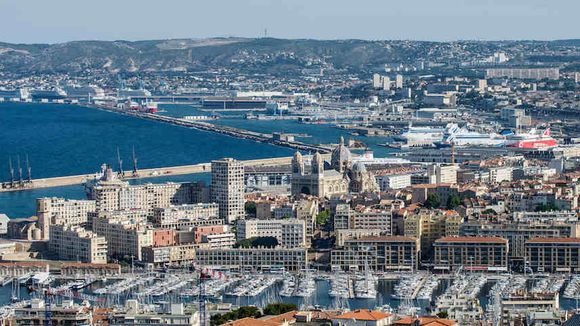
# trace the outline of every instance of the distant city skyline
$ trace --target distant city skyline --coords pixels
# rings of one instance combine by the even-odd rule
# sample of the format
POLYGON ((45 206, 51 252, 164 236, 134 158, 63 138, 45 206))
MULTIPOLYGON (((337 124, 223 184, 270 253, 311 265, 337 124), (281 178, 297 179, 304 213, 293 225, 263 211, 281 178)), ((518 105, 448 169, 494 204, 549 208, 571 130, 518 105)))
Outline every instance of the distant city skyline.
POLYGON ((128 0, 121 1, 101 0, 88 7, 86 1, 63 0, 41 1, 3 0, 0 4, 2 15, 0 22, 0 42, 21 43, 56 43, 80 40, 143 40, 181 38, 238 37, 268 37, 295 39, 304 38, 319 39, 416 40, 439 41, 468 40, 510 40, 523 39, 546 40, 580 38, 577 14, 580 10, 580 2, 569 0, 548 1, 544 0, 486 0, 477 2, 466 0, 439 0, 393 1, 365 0, 361 1, 253 0, 240 1, 216 0, 200 3, 196 1, 176 0, 159 2, 128 0))

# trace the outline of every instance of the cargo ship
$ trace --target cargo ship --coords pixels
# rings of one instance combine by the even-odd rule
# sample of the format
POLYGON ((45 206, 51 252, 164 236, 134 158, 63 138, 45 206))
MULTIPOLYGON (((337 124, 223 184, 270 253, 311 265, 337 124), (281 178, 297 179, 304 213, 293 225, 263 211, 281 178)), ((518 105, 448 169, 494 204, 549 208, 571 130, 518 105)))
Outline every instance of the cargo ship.
POLYGON ((529 132, 520 134, 515 134, 507 137, 507 141, 506 146, 509 147, 529 149, 551 148, 557 146, 557 143, 555 139, 551 137, 551 132, 550 128, 545 129, 543 132, 533 128, 529 132))

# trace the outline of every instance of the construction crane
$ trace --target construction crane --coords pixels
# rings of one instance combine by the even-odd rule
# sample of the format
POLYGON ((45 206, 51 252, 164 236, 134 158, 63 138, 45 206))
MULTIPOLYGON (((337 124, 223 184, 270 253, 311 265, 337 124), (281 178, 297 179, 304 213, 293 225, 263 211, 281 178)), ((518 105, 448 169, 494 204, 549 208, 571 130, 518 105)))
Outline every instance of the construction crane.
POLYGON ((31 176, 31 168, 29 162, 28 154, 26 154, 26 161, 27 177, 27 182, 31 183, 30 182, 32 181, 31 176))
POLYGON ((138 176, 137 162, 137 158, 135 152, 135 148, 133 145, 132 151, 133 169, 133 176, 136 177, 138 176))
POLYGON ((52 312, 51 308, 52 298, 52 292, 50 291, 50 287, 47 287, 43 289, 45 311, 44 326, 52 326, 52 312))
POLYGON ((123 166, 123 162, 120 156, 120 151, 118 146, 117 149, 117 155, 118 169, 119 176, 122 177, 124 176, 123 166))
POLYGON ((207 268, 201 268, 195 265, 192 265, 192 270, 199 272, 198 287, 198 306, 200 318, 200 326, 208 326, 207 319, 206 299, 205 286, 205 281, 212 279, 218 279, 225 280, 226 276, 221 272, 217 271, 207 268))

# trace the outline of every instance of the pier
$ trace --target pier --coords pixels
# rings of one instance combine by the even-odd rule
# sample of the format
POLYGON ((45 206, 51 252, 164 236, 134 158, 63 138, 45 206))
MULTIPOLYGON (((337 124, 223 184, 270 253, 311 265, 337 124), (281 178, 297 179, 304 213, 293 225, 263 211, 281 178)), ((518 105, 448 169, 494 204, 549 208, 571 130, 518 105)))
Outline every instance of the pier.
POLYGON ((135 117, 155 121, 162 122, 174 125, 205 131, 217 133, 237 138, 245 139, 291 148, 298 150, 312 152, 319 152, 323 154, 332 152, 328 146, 308 144, 294 140, 290 141, 289 140, 277 139, 271 134, 260 133, 226 126, 222 126, 200 121, 194 121, 148 113, 133 111, 129 111, 108 106, 98 105, 88 105, 87 107, 95 108, 107 111, 135 117))
MULTIPOLYGON (((24 182, 16 182, 13 186, 10 181, 0 184, 0 192, 21 191, 36 189, 74 185, 79 185, 84 183, 88 180, 95 178, 95 174, 85 174, 79 175, 56 177, 38 179, 34 179, 24 182)), ((137 175, 130 175, 123 178, 124 180, 153 178, 157 177, 203 173, 211 173, 211 163, 199 163, 199 164, 180 166, 140 169, 137 175)), ((250 160, 242 161, 245 166, 257 167, 268 166, 287 165, 291 163, 291 157, 282 157, 278 158, 271 158, 250 160)))

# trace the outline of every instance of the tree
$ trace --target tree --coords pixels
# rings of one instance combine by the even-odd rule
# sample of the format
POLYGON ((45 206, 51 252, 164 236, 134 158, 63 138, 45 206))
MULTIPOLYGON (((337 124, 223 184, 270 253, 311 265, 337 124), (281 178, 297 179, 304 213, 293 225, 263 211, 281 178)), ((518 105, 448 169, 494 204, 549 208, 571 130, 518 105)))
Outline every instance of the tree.
POLYGON ((257 318, 261 317, 261 313, 257 307, 249 306, 243 306, 239 308, 223 314, 216 314, 211 316, 210 321, 210 325, 220 325, 232 320, 235 320, 248 317, 257 318))
POLYGON ((538 205, 535 209, 536 212, 543 212, 556 211, 560 210, 555 204, 551 203, 547 204, 542 204, 538 205))
POLYGON ((448 318, 448 312, 446 311, 441 311, 435 315, 437 315, 437 317, 445 319, 446 318, 448 318))
POLYGON ((326 224, 329 221, 330 217, 330 212, 327 210, 323 210, 325 211, 321 211, 316 217, 316 221, 317 225, 321 226, 326 224))
POLYGON ((255 215, 257 211, 255 202, 246 202, 244 206, 245 210, 246 213, 251 215, 255 215))
POLYGON ((436 194, 433 193, 428 195, 426 201, 424 202, 424 206, 431 209, 440 207, 441 204, 439 196, 436 194))
POLYGON ((497 215, 496 211, 490 208, 488 209, 487 209, 483 211, 482 210, 482 214, 487 215, 497 215))
POLYGON ((267 247, 272 248, 278 246, 278 242, 277 238, 273 237, 253 237, 251 238, 241 240, 235 245, 236 247, 247 248, 267 247))
POLYGON ((453 209, 460 205, 461 203, 459 196, 455 195, 448 197, 447 208, 449 209, 453 209))
POLYGON ((272 304, 268 304, 264 309, 264 314, 267 315, 278 315, 295 310, 297 310, 297 306, 295 304, 287 303, 274 303, 272 304))

